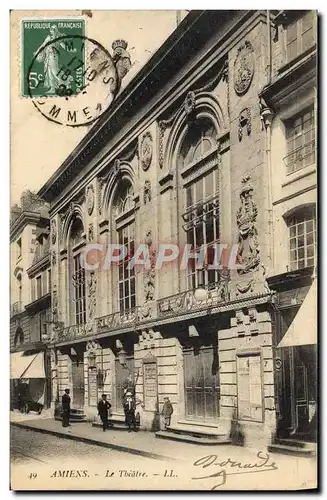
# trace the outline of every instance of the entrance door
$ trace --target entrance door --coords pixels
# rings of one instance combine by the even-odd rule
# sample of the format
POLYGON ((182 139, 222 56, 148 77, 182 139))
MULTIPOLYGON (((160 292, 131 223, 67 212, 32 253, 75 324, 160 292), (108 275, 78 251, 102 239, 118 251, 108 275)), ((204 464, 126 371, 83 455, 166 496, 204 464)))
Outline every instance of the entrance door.
POLYGON ((72 403, 75 408, 80 408, 84 406, 84 366, 83 361, 76 359, 72 360, 72 371, 73 393, 73 399, 72 403))
POLYGON ((286 347, 281 349, 282 371, 276 374, 282 374, 281 384, 278 387, 279 416, 278 437, 292 437, 316 441, 317 383, 316 345, 304 346, 286 347))
POLYGON ((294 402, 293 409, 294 413, 293 422, 293 429, 298 433, 312 433, 314 425, 313 419, 317 416, 315 415, 316 407, 316 377, 315 354, 313 346, 301 346, 292 348, 293 369, 291 373, 291 383, 294 389, 294 402))
POLYGON ((185 415, 187 420, 196 420, 212 422, 218 417, 219 389, 218 362, 214 358, 214 351, 212 347, 210 348, 202 348, 196 351, 192 349, 184 351, 184 371, 185 415))
POLYGON ((118 359, 115 360, 115 376, 116 380, 115 389, 115 411, 119 413, 124 413, 123 407, 123 403, 124 389, 128 388, 133 390, 134 386, 134 357, 126 357, 126 363, 127 367, 125 367, 120 364, 118 359))

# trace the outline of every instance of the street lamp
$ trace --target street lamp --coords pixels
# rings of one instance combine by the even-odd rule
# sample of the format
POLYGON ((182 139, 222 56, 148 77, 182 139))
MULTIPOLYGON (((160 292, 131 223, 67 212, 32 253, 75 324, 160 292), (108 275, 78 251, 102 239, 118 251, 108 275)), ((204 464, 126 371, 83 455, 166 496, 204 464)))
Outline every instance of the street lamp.
POLYGON ((196 290, 195 288, 194 296, 195 300, 199 302, 205 301, 207 298, 207 290, 205 289, 204 282, 204 270, 203 268, 199 270, 198 275, 198 282, 196 290))

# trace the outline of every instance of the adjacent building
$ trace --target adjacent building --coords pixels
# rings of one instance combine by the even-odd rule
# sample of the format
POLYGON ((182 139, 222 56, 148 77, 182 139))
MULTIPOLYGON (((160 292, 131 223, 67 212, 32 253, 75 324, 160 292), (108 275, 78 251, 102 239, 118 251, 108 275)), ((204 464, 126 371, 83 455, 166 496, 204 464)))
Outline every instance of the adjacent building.
MULTIPOLYGON (((53 406, 66 387, 70 387, 73 407, 82 409, 91 418, 96 415, 96 403, 102 392, 110 394, 114 420, 123 420, 122 399, 124 388, 132 386, 145 407, 139 407, 141 428, 159 431, 163 397, 169 397, 174 409, 170 431, 160 431, 161 437, 175 437, 179 434, 221 440, 229 436, 232 422, 237 420, 247 441, 271 442, 282 429, 287 436, 302 429, 302 415, 309 421, 316 409, 316 396, 307 392, 304 410, 298 408, 297 368, 307 382, 316 373, 313 355, 308 358, 288 344, 284 348, 279 344, 310 287, 315 264, 316 162, 315 151, 316 13, 300 11, 199 11, 190 13, 121 93, 38 194, 50 205, 51 294, 53 334, 50 344, 53 406), (162 244, 206 251, 206 260, 199 268, 193 258, 172 260, 158 270, 156 263, 162 244), (230 266, 224 257, 221 269, 211 269, 213 250, 217 244, 236 249, 236 262, 241 267, 230 266), (107 249, 115 244, 125 245, 127 258, 109 266, 104 265, 107 249), (141 243, 149 257, 149 265, 132 267, 129 263, 141 243), (292 415, 286 415, 285 386, 292 395, 292 415), (81 258, 86 253, 94 268, 85 269, 81 258), (92 252, 87 252, 89 244, 98 244, 92 252)), ((30 264, 29 276, 37 276, 30 264)))
POLYGON ((10 228, 11 250, 11 305, 10 328, 11 372, 11 408, 22 408, 21 404, 22 400, 38 402, 48 408, 51 402, 51 383, 49 358, 46 354, 46 343, 49 339, 51 328, 51 267, 49 250, 49 224, 48 207, 40 198, 30 191, 26 191, 22 194, 20 207, 16 205, 11 208, 11 224, 10 228))

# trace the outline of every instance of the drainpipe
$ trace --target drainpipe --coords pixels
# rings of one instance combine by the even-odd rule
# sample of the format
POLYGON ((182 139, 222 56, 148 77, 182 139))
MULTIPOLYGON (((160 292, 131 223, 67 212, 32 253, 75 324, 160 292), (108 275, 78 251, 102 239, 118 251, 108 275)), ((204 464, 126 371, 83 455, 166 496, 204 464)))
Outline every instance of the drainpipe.
POLYGON ((267 65, 266 69, 267 73, 267 85, 269 85, 271 81, 271 72, 272 74, 271 68, 272 70, 271 63, 271 56, 272 52, 271 41, 271 30, 270 13, 268 9, 266 12, 267 33, 267 65))
MULTIPOLYGON (((260 111, 262 123, 266 133, 266 154, 267 176, 267 180, 268 184, 267 189, 267 200, 266 207, 268 215, 268 235, 269 243, 268 245, 269 251, 268 250, 269 265, 271 272, 274 268, 274 245, 273 222, 273 208, 272 177, 271 154, 271 124, 274 116, 273 112, 262 98, 260 100, 260 111)), ((268 9, 266 12, 267 36, 267 60, 266 73, 267 79, 266 83, 267 87, 271 83, 272 75, 272 66, 271 61, 272 57, 271 30, 270 12, 268 9)))
POLYGON ((268 228, 269 250, 268 255, 270 267, 271 272, 274 268, 274 244, 273 223, 272 186, 272 177, 271 154, 271 126, 274 115, 273 111, 262 100, 261 107, 261 118, 266 134, 266 157, 267 173, 268 175, 267 180, 268 184, 267 188, 267 203, 266 203, 268 215, 268 228))

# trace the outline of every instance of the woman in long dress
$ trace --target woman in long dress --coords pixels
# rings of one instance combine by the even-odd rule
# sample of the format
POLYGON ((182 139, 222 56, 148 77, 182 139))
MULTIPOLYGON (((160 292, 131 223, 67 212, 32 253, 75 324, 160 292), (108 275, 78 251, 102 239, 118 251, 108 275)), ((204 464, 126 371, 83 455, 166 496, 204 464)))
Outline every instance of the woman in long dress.
POLYGON ((36 60, 44 63, 44 73, 45 77, 44 82, 44 86, 48 88, 47 94, 54 94, 59 87, 65 83, 58 74, 60 70, 59 61, 59 50, 62 48, 70 52, 76 52, 76 48, 70 50, 63 41, 64 40, 54 41, 60 37, 65 36, 63 33, 60 33, 56 25, 50 26, 49 34, 39 48, 34 54, 38 54, 36 60))

